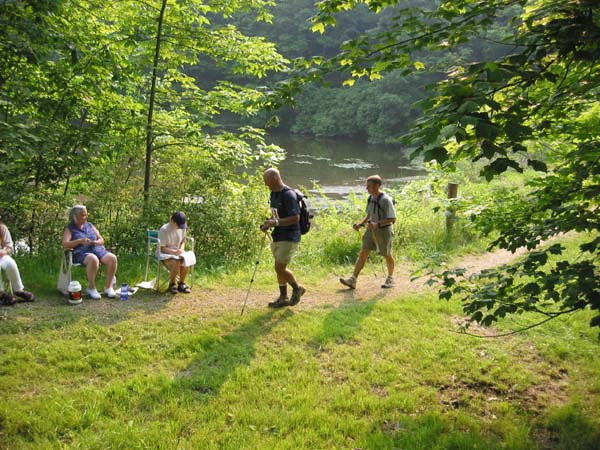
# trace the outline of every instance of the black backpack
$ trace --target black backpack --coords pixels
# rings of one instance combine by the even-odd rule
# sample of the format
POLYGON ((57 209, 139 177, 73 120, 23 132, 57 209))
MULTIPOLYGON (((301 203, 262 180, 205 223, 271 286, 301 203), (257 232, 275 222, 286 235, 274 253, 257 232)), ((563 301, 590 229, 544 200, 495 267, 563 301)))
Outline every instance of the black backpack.
POLYGON ((298 203, 300 210, 300 215, 299 224, 302 236, 303 235, 309 232, 311 225, 310 219, 311 219, 315 216, 310 213, 309 206, 307 198, 302 192, 297 189, 287 187, 283 190, 292 190, 296 195, 298 203))

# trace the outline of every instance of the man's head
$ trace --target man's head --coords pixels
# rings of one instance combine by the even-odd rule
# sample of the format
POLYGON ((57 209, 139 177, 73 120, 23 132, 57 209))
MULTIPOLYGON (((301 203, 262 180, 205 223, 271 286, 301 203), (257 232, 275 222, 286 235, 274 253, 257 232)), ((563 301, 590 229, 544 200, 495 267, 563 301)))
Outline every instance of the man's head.
POLYGON ((266 169, 263 174, 264 184, 270 188, 270 189, 275 191, 280 190, 283 186, 283 182, 280 174, 277 170, 273 168, 266 169))
POLYGON ((374 193, 378 193, 381 187, 382 183, 382 178, 378 175, 372 175, 367 178, 366 183, 367 190, 372 196, 374 193))
POLYGON ((185 214, 181 211, 176 211, 178 212, 174 212, 171 218, 171 221, 180 229, 186 229, 187 227, 186 218, 185 214))

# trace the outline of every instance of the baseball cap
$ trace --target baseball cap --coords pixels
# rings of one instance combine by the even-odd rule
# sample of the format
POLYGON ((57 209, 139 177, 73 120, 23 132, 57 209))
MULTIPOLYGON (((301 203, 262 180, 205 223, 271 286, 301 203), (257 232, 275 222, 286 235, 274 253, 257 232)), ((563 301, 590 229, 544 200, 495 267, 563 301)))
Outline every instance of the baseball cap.
POLYGON ((185 229, 187 228, 186 217, 184 213, 180 211, 178 211, 172 214, 171 220, 177 224, 180 229, 185 229))

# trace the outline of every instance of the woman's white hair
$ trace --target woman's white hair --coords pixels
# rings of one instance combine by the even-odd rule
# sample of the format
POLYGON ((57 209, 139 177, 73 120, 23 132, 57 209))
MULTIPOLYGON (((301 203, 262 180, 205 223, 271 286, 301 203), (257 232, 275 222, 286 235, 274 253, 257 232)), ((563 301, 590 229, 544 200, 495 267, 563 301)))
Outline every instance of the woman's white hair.
POLYGON ((86 206, 82 205, 75 205, 70 209, 69 216, 69 222, 72 224, 76 223, 75 222, 76 217, 83 213, 86 209, 86 206))

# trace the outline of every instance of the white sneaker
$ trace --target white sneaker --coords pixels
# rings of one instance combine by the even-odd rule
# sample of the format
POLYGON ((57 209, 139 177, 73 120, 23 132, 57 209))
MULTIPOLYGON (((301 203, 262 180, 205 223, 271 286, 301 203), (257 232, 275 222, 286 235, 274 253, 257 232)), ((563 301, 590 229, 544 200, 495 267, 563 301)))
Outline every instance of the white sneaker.
POLYGON ((88 288, 87 290, 86 288, 86 292, 89 297, 94 300, 99 300, 101 297, 100 293, 96 290, 98 289, 92 289, 88 288))
POLYGON ((115 290, 111 287, 104 289, 104 294, 109 298, 115 298, 116 296, 115 290))
POLYGON ((393 280, 392 276, 388 276, 385 281, 381 286, 383 288, 391 288, 393 285, 393 280))

